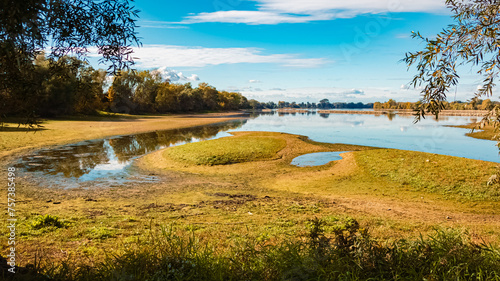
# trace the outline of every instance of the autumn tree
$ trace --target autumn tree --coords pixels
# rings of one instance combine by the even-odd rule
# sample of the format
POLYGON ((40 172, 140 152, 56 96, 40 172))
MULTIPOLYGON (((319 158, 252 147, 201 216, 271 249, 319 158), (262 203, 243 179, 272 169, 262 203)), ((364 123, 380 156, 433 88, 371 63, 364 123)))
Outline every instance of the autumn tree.
POLYGON ((110 108, 109 108, 112 112, 125 113, 135 113, 138 104, 133 103, 133 98, 136 88, 139 79, 136 72, 132 71, 120 71, 120 74, 113 77, 113 80, 112 84, 108 90, 108 99, 110 103, 110 108))
POLYGON ((31 117, 41 111, 39 97, 43 94, 41 84, 43 80, 38 75, 34 62, 37 56, 45 50, 50 49, 47 55, 50 59, 49 74, 60 72, 59 59, 72 54, 84 59, 90 48, 94 48, 97 53, 101 55, 101 62, 109 64, 108 71, 113 72, 119 69, 125 69, 133 63, 132 55, 132 45, 138 45, 139 41, 135 30, 138 11, 126 0, 105 0, 101 1, 85 0, 6 0, 0 2, 0 101, 0 117, 5 115, 10 106, 14 105, 26 116, 31 117))
MULTIPOLYGON (((421 51, 407 53, 404 60, 409 67, 415 65, 417 72, 410 84, 416 87, 423 86, 420 103, 417 108, 416 121, 428 114, 438 116, 440 111, 444 109, 444 104, 450 89, 456 86, 459 82, 460 77, 457 70, 458 66, 465 65, 477 69, 478 76, 482 77, 482 83, 471 97, 472 101, 470 108, 481 97, 491 97, 500 71, 500 3, 496 0, 446 0, 446 5, 452 12, 455 23, 450 25, 432 39, 425 38, 418 32, 413 33, 413 38, 419 38, 427 44, 421 51)), ((492 123, 498 131, 500 124, 500 106, 494 106, 481 122, 481 126, 492 123)))
POLYGON ((137 106, 134 111, 140 113, 154 112, 155 108, 154 106, 159 86, 162 81, 161 74, 157 71, 138 71, 135 76, 136 83, 137 85, 134 92, 132 96, 132 100, 137 106))
POLYGON ((206 83, 200 83, 198 87, 200 90, 202 94, 203 104, 204 102, 204 108, 208 110, 217 110, 219 106, 219 94, 215 87, 211 86, 206 83))

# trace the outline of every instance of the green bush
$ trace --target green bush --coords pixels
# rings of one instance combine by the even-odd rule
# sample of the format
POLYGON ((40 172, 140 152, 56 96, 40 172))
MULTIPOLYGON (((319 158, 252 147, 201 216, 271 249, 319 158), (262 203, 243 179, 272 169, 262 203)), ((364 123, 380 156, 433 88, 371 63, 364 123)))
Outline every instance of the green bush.
POLYGON ((44 228, 53 227, 58 228, 62 228, 66 226, 66 224, 57 217, 52 215, 47 214, 45 215, 41 215, 36 217, 31 223, 31 228, 36 230, 44 228))

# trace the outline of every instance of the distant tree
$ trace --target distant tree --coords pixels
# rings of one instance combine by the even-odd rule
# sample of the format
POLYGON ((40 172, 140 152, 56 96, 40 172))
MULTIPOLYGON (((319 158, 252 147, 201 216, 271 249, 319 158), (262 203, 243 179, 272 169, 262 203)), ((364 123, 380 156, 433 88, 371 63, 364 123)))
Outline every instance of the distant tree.
POLYGON ((273 109, 278 108, 278 105, 275 103, 271 101, 269 103, 268 101, 265 105, 266 108, 273 109))
POLYGON ((234 92, 221 91, 219 94, 220 108, 224 110, 236 110, 240 108, 244 108, 248 107, 248 102, 245 97, 238 93, 234 92))
POLYGON ((250 107, 254 110, 262 109, 263 107, 263 105, 258 101, 254 99, 250 99, 248 102, 250 107))
POLYGON ((204 108, 207 110, 217 110, 219 107, 219 94, 215 87, 211 86, 206 83, 200 83, 198 87, 200 90, 202 94, 203 104, 204 102, 204 108))
MULTIPOLYGON (((409 67, 415 65, 417 72, 411 83, 414 87, 423 86, 421 101, 417 108, 416 121, 423 117, 428 113, 438 116, 439 112, 444 109, 444 102, 450 89, 459 83, 459 76, 456 68, 461 65, 469 65, 478 68, 477 72, 483 79, 482 84, 472 97, 473 102, 482 96, 491 97, 500 71, 500 3, 495 0, 446 0, 447 5, 454 15, 455 23, 450 25, 432 39, 423 38, 420 33, 414 32, 412 37, 422 39, 426 42, 425 50, 407 53, 404 60, 409 67)), ((488 114, 483 118, 482 125, 491 123, 498 129, 500 125, 500 110, 499 106, 494 106, 488 114)))
POLYGON ((328 99, 322 99, 321 101, 320 99, 318 106, 321 108, 325 109, 329 107, 330 103, 328 99))
POLYGON ((49 69, 49 73, 57 73, 60 69, 58 58, 73 54, 83 58, 89 52, 88 47, 95 47, 102 58, 99 60, 110 64, 109 71, 127 68, 133 63, 131 45, 140 43, 135 31, 136 26, 135 22, 138 11, 125 0, 106 0, 102 1, 82 0, 6 0, 0 2, 0 97, 3 102, 0 105, 0 117, 7 112, 6 106, 14 104, 29 117, 37 114, 41 105, 38 101, 42 94, 40 81, 34 62, 40 53, 49 48, 48 58, 52 59, 49 69))
POLYGON ((482 100, 481 109, 486 110, 491 110, 493 108, 493 104, 490 99, 487 99, 483 101, 482 100))
POLYGON ((395 100, 391 99, 388 100, 388 101, 382 104, 382 108, 387 109, 395 109, 397 106, 397 104, 395 100))
POLYGON ((112 84, 108 90, 108 99, 110 103, 110 107, 109 110, 113 112, 130 114, 136 112, 137 104, 133 103, 134 92, 139 80, 137 75, 138 74, 132 71, 121 71, 119 75, 114 76, 112 84))
POLYGON ((195 111, 197 107, 196 102, 198 102, 202 103, 202 99, 196 99, 194 95, 196 93, 195 92, 192 87, 191 83, 187 83, 183 85, 183 89, 179 92, 177 98, 179 105, 179 109, 180 111, 189 112, 195 111))
POLYGON ((160 84, 156 98, 156 104, 159 112, 177 112, 181 111, 181 106, 179 102, 179 98, 181 94, 185 89, 184 85, 178 84, 171 84, 168 82, 164 82, 160 84))
POLYGON ((155 111, 154 105, 159 85, 163 81, 160 73, 156 71, 141 71, 136 73, 136 81, 137 85, 134 92, 132 97, 132 101, 137 105, 135 112, 146 113, 155 111))

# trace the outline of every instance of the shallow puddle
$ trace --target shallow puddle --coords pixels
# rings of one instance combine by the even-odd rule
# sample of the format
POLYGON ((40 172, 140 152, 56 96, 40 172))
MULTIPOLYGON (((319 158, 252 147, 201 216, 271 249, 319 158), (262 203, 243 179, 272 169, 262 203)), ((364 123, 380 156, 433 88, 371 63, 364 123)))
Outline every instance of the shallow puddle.
POLYGON ((328 163, 332 161, 340 160, 343 158, 339 155, 343 153, 350 152, 348 151, 343 151, 339 152, 325 152, 313 153, 302 155, 297 157, 292 160, 291 164, 296 166, 303 167, 320 166, 328 163))

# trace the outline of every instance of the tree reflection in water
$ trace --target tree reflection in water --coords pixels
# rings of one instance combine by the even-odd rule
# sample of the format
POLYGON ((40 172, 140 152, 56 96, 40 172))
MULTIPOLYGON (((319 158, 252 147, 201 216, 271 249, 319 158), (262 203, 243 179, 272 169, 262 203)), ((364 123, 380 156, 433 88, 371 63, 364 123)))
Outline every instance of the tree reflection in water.
POLYGON ((174 145, 213 138, 220 132, 238 128, 245 124, 246 120, 235 121, 195 127, 170 130, 115 137, 108 139, 91 140, 37 151, 20 159, 15 166, 29 173, 41 174, 47 176, 61 176, 67 178, 79 179, 80 181, 93 180, 97 177, 88 175, 103 175, 105 171, 115 174, 119 173, 123 174, 123 170, 130 164, 133 159, 156 150, 174 145))

